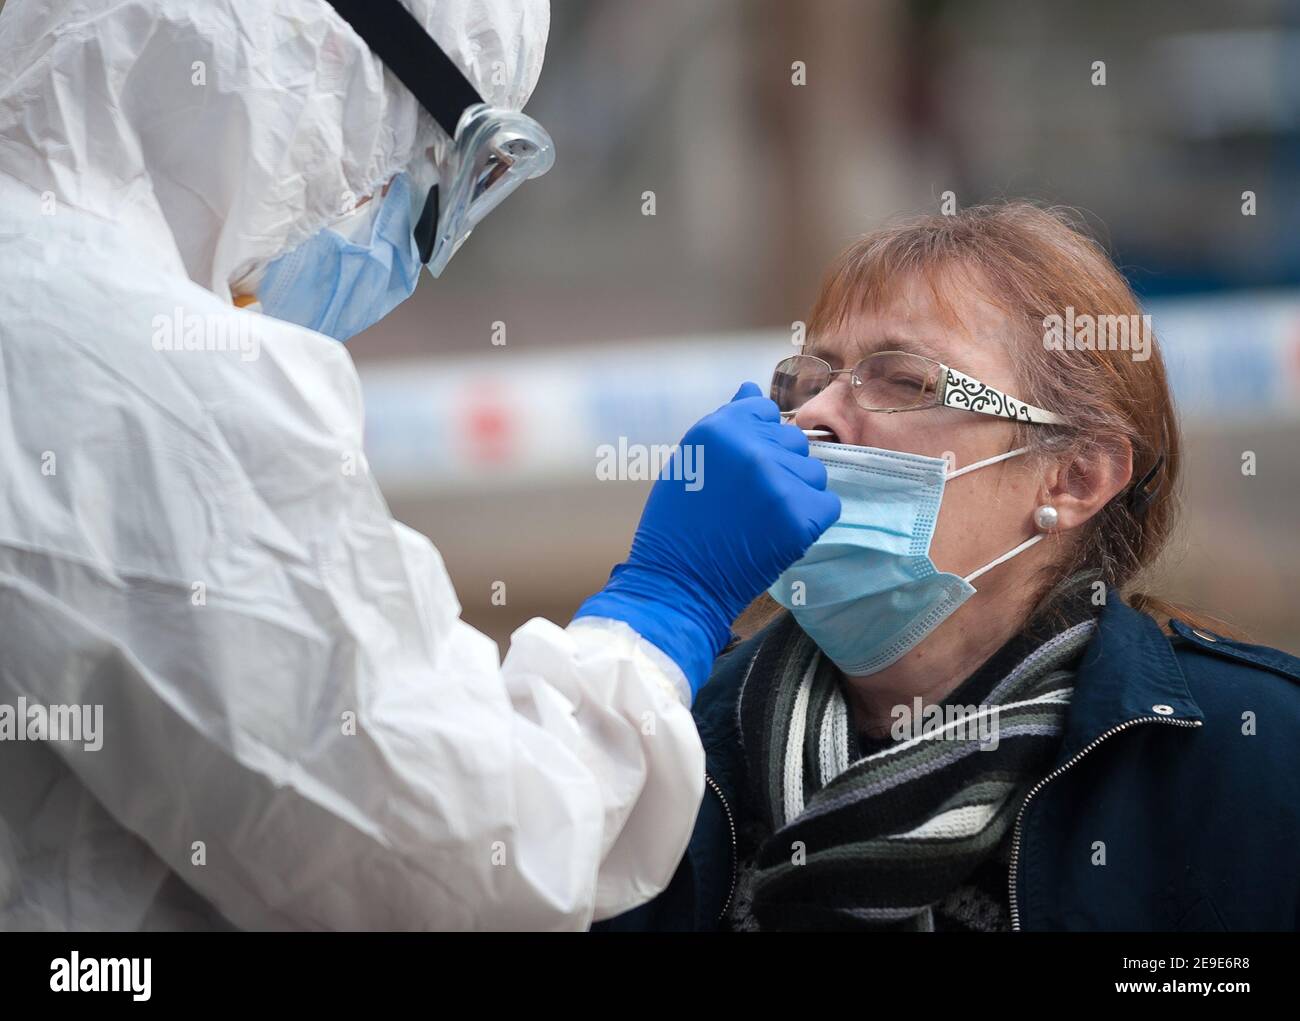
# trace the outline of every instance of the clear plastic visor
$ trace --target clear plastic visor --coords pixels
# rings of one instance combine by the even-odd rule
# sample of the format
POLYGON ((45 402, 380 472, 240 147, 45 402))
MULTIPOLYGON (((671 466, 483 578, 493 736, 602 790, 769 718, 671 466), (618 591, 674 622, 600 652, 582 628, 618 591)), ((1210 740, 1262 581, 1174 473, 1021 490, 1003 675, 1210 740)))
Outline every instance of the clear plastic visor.
POLYGON ((482 220, 525 181, 545 174, 554 163, 554 146, 548 133, 533 119, 520 112, 493 108, 484 104, 468 108, 460 120, 451 153, 441 169, 428 160, 420 167, 412 169, 412 202, 420 206, 412 210, 415 237, 423 261, 433 276, 438 277, 448 262, 482 220))

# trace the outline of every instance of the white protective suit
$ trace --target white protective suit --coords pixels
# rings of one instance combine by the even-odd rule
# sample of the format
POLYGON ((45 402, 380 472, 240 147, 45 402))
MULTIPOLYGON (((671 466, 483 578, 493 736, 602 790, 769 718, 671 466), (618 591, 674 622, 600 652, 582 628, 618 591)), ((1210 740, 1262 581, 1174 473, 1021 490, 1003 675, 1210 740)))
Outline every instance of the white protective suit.
MULTIPOLYGON (((678 667, 624 624, 599 620, 563 628, 537 618, 518 630, 502 665, 495 644, 466 624, 437 549, 392 518, 362 456, 362 398, 348 349, 328 337, 233 306, 231 285, 330 222, 344 192, 368 196, 438 138, 433 122, 324 0, 8 0, 0 14, 0 689, 1 707, 103 706, 101 742, 0 739, 0 928, 580 928, 650 897, 667 884, 688 840, 703 789, 703 757, 678 667)), ((550 14, 532 0, 408 0, 409 7, 491 103, 521 108, 538 77, 550 14)))

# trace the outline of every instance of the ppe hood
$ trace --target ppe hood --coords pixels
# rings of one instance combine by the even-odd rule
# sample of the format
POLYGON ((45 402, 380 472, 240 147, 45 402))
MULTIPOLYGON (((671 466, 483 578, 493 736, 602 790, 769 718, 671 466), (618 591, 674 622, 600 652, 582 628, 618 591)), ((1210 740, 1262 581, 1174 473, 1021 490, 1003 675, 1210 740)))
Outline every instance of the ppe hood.
MULTIPOLYGON (((432 148, 435 161, 447 158, 451 141, 326 0, 7 0, 0 19, 0 171, 31 188, 43 210, 73 208, 116 223, 134 234, 140 258, 180 272, 227 300, 233 283, 260 272, 267 262, 315 234, 432 148)), ((547 0, 405 0, 404 4, 490 105, 521 110, 539 76, 549 24, 547 0)))

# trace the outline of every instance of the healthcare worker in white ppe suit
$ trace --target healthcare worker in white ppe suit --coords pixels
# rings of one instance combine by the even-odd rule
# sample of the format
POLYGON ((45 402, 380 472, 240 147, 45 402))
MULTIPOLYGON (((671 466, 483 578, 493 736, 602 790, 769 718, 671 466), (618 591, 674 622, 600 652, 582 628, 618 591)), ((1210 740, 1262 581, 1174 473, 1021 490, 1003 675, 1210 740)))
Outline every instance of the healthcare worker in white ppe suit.
POLYGON ((536 618, 517 630, 506 653, 466 624, 439 554, 427 539, 393 520, 362 455, 362 395, 345 340, 410 295, 425 265, 436 276, 477 220, 518 184, 550 167, 551 139, 521 110, 539 75, 550 14, 546 3, 518 0, 8 0, 0 14, 0 726, 0 928, 581 928, 651 897, 667 884, 686 845, 703 792, 703 755, 688 709, 735 617, 838 516, 838 502, 802 436, 751 383, 685 435, 703 451, 703 486, 692 491, 667 476, 654 485, 628 557, 566 627, 536 618))

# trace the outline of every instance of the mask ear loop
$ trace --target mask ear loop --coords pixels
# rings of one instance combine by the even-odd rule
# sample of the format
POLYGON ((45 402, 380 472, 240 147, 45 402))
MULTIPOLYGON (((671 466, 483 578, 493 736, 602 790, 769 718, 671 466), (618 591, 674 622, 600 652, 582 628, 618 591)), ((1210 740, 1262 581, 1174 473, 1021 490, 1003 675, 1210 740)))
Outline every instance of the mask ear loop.
POLYGON ((991 562, 963 578, 969 584, 992 569, 1013 558, 1044 538, 1043 533, 1038 533, 1006 553, 991 562))
POLYGON ((971 464, 945 475, 946 480, 950 481, 967 473, 1011 458, 1026 453, 1030 449, 1027 445, 971 464))
MULTIPOLYGON (((987 572, 1018 555, 1044 538, 1043 533, 1033 535, 1027 540, 996 559, 966 576, 963 580, 969 584, 987 572)), ((947 475, 945 480, 949 481, 962 475, 980 468, 1003 461, 1028 452, 1029 446, 1024 446, 974 463, 947 475)))
MULTIPOLYGON (((1128 498, 1129 508, 1135 516, 1142 516, 1150 505, 1160 488, 1159 484, 1150 485, 1164 465, 1165 457, 1163 451, 1146 474, 1133 486, 1128 498)), ((993 568, 1011 559, 1044 538, 1044 533, 1039 533, 983 567, 966 576, 964 580, 969 584, 993 568)), ((1020 449, 967 467, 948 476, 949 479, 978 467, 1002 460, 1028 449, 1020 449)))

